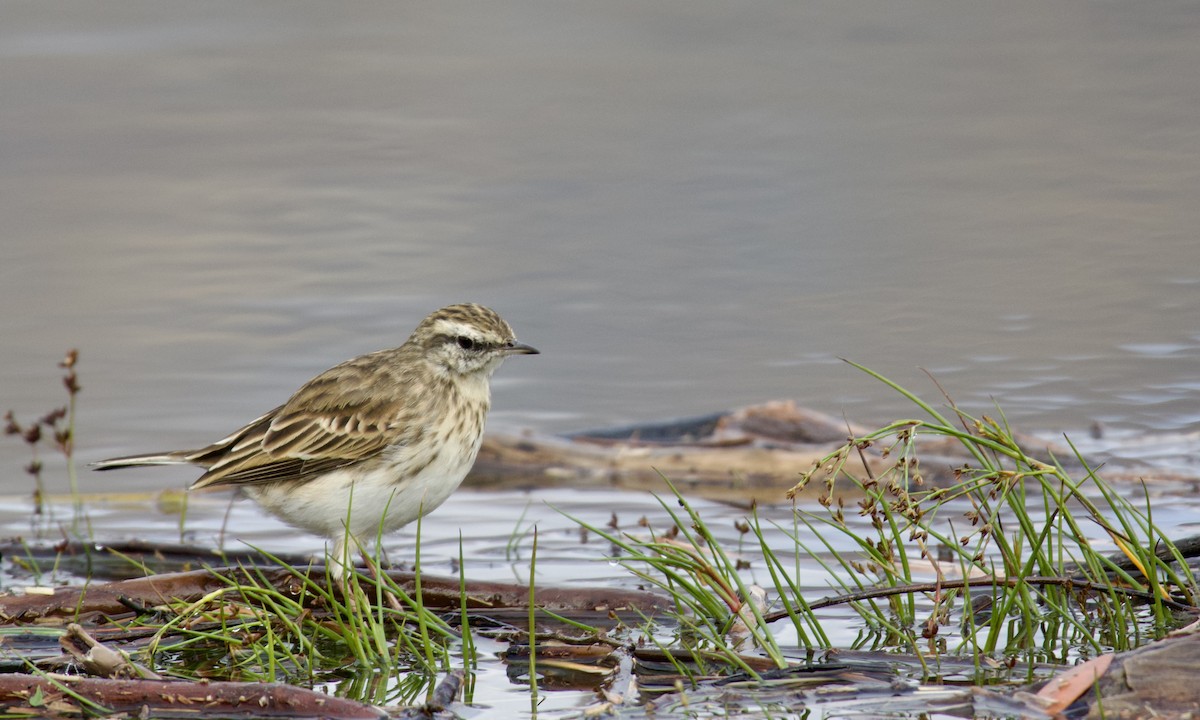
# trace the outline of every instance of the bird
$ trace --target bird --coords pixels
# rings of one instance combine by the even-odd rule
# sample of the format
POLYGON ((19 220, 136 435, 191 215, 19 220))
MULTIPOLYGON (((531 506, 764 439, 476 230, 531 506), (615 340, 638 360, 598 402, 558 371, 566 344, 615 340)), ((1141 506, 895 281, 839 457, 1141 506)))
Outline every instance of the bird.
POLYGON ((459 487, 476 460, 490 403, 490 377, 508 356, 540 354, 534 347, 518 342, 510 325, 493 310, 478 304, 464 303, 443 307, 424 318, 402 345, 353 358, 324 371, 300 387, 286 402, 221 439, 202 448, 113 458, 91 464, 92 469, 104 471, 126 467, 190 464, 206 470, 188 489, 238 488, 286 524, 332 540, 331 566, 344 568, 350 564, 347 552, 379 534, 393 532, 440 506, 459 487))

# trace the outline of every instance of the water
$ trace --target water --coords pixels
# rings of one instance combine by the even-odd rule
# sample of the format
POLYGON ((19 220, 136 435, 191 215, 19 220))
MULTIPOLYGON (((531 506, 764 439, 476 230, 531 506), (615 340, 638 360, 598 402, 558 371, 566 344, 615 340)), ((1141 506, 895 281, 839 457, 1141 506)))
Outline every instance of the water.
MULTIPOLYGON (((81 454, 86 458, 207 442, 279 402, 311 375, 351 355, 399 343, 425 312, 465 298, 495 305, 544 356, 508 364, 499 375, 493 427, 553 432, 709 411, 780 397, 870 423, 912 413, 903 402, 837 360, 846 356, 925 391, 921 368, 932 369, 960 403, 982 412, 994 397, 1021 427, 1074 432, 1095 421, 1144 433, 1196 431, 1200 349, 1200 181, 1197 133, 1200 10, 1195 5, 955 8, 928 5, 640 3, 370 5, 348 11, 314 3, 115 3, 62 9, 11 3, 0 31, 0 171, 3 241, 0 391, 4 405, 30 416, 58 401, 53 364, 69 346, 82 351, 81 454)), ((10 468, 24 450, 3 448, 10 468)))

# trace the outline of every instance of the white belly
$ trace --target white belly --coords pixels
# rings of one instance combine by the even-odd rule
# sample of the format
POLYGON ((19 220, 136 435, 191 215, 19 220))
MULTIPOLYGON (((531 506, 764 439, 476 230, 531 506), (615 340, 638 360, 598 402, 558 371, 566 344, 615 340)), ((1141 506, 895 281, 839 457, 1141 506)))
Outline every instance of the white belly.
POLYGON ((473 464, 479 447, 480 438, 475 438, 469 446, 454 448, 445 446, 414 476, 403 479, 403 468, 414 466, 416 458, 404 448, 398 449, 371 467, 355 466, 333 472, 301 484, 279 483, 247 487, 248 494, 269 512, 293 526, 336 540, 344 538, 346 528, 362 542, 368 542, 378 533, 388 533, 398 529, 437 508, 458 488, 473 464))

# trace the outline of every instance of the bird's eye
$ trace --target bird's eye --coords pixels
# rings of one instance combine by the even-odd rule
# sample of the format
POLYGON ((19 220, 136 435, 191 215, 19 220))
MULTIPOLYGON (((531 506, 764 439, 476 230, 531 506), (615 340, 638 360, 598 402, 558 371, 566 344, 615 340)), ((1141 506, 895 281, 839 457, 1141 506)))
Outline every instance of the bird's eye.
POLYGON ((458 336, 455 340, 460 348, 467 350, 472 350, 476 348, 476 344, 474 340, 465 336, 458 336))

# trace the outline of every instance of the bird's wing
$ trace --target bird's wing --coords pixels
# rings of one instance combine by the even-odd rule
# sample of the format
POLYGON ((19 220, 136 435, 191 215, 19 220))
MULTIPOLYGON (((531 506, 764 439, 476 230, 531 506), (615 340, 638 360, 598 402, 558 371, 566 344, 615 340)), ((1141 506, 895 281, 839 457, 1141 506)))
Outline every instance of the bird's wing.
POLYGON ((213 452, 206 457, 198 455, 194 461, 208 466, 208 471, 193 484, 194 489, 216 486, 251 484, 290 479, 303 481, 337 468, 366 460, 392 444, 409 442, 407 435, 422 432, 411 420, 404 393, 377 372, 377 365, 365 362, 366 357, 342 364, 318 376, 304 386, 284 405, 243 428, 212 448, 213 452))

